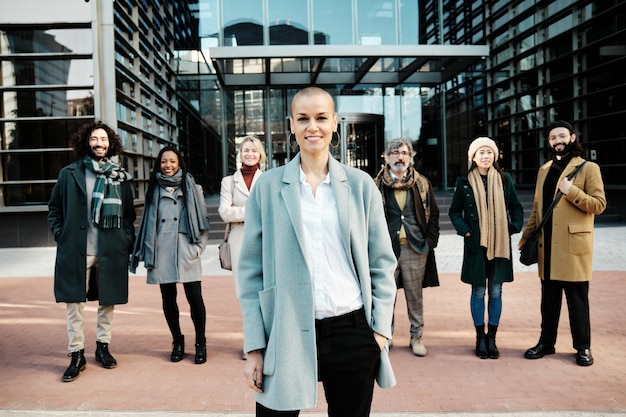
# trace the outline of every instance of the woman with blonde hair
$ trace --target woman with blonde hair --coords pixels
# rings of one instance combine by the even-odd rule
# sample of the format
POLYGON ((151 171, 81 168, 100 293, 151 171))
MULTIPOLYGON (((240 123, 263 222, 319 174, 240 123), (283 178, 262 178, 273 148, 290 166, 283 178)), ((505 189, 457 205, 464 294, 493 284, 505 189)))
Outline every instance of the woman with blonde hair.
MULTIPOLYGON (((262 173, 260 167, 266 160, 266 155, 263 144, 258 138, 251 136, 246 136, 240 144, 239 153, 242 165, 234 174, 224 177, 221 182, 220 201, 218 212, 223 221, 230 224, 229 240, 231 251, 232 272, 235 294, 239 298, 238 263, 241 246, 244 238, 243 231, 243 225, 245 213, 245 206, 251 190, 258 178, 262 173)), ((246 359, 247 355, 242 351, 242 359, 246 359)))

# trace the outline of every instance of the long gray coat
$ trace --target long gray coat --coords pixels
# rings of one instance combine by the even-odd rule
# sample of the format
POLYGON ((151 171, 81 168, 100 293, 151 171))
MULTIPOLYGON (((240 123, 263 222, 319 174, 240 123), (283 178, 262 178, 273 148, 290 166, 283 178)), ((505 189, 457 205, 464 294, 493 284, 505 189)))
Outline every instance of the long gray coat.
MULTIPOLYGON (((82 161, 76 161, 61 170, 58 180, 53 189, 50 201, 48 218, 51 231, 57 243, 54 288, 56 302, 83 302, 87 300, 86 287, 86 266, 87 232, 89 220, 85 175, 85 169, 82 161)), ((131 188, 129 182, 123 182, 122 187, 123 219, 122 229, 99 229, 98 234, 99 265, 98 285, 90 288, 89 300, 98 299, 100 305, 124 304, 128 302, 128 269, 129 255, 133 247, 135 213, 131 188), (91 292, 97 288, 96 294, 91 292)))
MULTIPOLYGON (((303 235, 300 202, 300 158, 299 154, 285 166, 266 171, 258 180, 247 202, 244 230, 245 235, 239 265, 240 297, 244 326, 244 351, 264 349, 263 392, 255 394, 258 402, 272 409, 285 410, 311 408, 316 405, 318 392, 317 358, 312 280, 303 250, 303 235)), ((381 196, 372 179, 365 172, 345 166, 331 158, 329 162, 330 181, 339 209, 339 222, 344 234, 343 244, 360 284, 366 316, 373 330, 387 337, 391 338, 391 323, 396 292, 394 273, 397 263, 391 244, 383 209, 381 196)), ((389 387, 395 384, 387 347, 381 353, 381 364, 377 380, 381 387, 389 387)))
MULTIPOLYGON (((200 242, 190 243, 186 233, 180 232, 180 223, 187 215, 182 191, 180 187, 176 188, 174 192, 170 194, 163 187, 159 187, 159 199, 157 219, 157 230, 155 268, 147 268, 147 284, 160 284, 180 282, 182 283, 200 281, 202 277, 202 271, 201 256, 208 241, 208 230, 203 231, 200 242)), ((200 186, 196 185, 199 190, 199 195, 203 194, 200 186)))

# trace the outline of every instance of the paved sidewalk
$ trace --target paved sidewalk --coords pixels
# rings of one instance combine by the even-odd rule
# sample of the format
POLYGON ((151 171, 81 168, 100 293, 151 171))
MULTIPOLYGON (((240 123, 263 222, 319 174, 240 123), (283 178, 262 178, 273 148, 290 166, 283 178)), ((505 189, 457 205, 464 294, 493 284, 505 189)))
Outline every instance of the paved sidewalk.
MULTIPOLYGON (((87 368, 76 382, 62 383, 61 376, 67 365, 64 305, 55 303, 51 292, 55 248, 0 249, 0 416, 27 417, 43 416, 122 417, 251 417, 254 404, 252 392, 245 387, 242 374, 244 362, 239 359, 242 343, 241 320, 229 273, 219 269, 216 245, 210 245, 203 257, 204 274, 203 290, 207 307, 208 362, 203 365, 195 365, 190 354, 180 364, 168 361, 171 342, 162 312, 158 287, 145 285, 145 270, 131 276, 129 305, 117 306, 111 350, 120 364, 113 370, 102 369, 94 360, 95 340, 95 302, 86 306, 87 368)), ((497 360, 480 360, 473 355, 474 332, 468 308, 469 286, 460 283, 458 273, 461 264, 462 238, 449 233, 442 235, 437 253, 441 287, 425 289, 425 320, 424 341, 430 352, 425 358, 413 357, 408 347, 408 320, 401 290, 396 315, 396 331, 391 358, 399 384, 390 390, 375 389, 372 415, 380 417, 488 416, 493 417, 573 417, 626 416, 626 303, 622 300, 626 287, 626 253, 624 245, 626 226, 603 226, 596 227, 594 274, 590 292, 593 335, 592 348, 596 362, 592 367, 584 368, 575 365, 567 314, 562 315, 556 355, 532 362, 523 358, 523 351, 536 343, 539 333, 539 285, 535 267, 525 267, 515 262, 516 280, 503 288, 504 309, 498 336, 501 358, 497 360)), ((180 293, 181 325, 191 339, 193 332, 187 304, 180 293)), ((321 398, 317 408, 301 415, 325 415, 325 402, 321 398)), ((194 350, 191 340, 186 352, 194 350)))

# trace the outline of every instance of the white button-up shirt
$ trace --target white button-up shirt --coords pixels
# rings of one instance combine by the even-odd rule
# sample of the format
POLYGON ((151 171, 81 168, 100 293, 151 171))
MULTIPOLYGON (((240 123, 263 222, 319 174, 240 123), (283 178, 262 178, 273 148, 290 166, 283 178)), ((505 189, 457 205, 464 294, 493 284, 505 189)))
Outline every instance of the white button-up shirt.
POLYGON ((342 243, 342 235, 339 223, 338 209, 328 173, 325 180, 318 186, 314 197, 311 186, 306 182, 306 175, 300 168, 301 202, 305 247, 305 256, 310 269, 313 282, 315 309, 315 318, 320 319, 342 315, 358 309, 363 306, 361 292, 357 277, 353 271, 342 243))

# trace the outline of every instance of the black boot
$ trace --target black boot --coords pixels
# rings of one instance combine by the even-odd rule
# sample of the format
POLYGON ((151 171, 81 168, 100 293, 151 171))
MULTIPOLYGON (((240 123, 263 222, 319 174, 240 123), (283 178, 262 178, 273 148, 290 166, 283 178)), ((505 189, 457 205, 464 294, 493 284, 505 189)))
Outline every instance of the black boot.
POLYGON ((178 362, 182 360, 184 356, 184 335, 181 335, 180 338, 175 338, 173 342, 173 347, 171 355, 171 361, 174 362, 178 362))
POLYGON ((497 330, 498 326, 488 324, 488 331, 486 337, 486 341, 489 358, 494 359, 499 359, 499 352, 495 342, 497 330))
POLYGON ((206 346, 206 342, 205 340, 201 340, 195 344, 195 356, 194 360, 195 364, 201 364, 205 363, 207 359, 206 346))
POLYGON ((68 356, 72 358, 69 366, 65 372, 63 376, 63 382, 70 382, 78 378, 81 371, 83 371, 86 367, 86 360, 84 356, 84 349, 69 353, 68 356))
POLYGON ((101 363, 103 367, 107 369, 111 369, 116 367, 117 363, 113 356, 109 353, 108 346, 110 344, 97 341, 97 348, 95 354, 95 358, 97 362, 101 363))
POLYGON ((485 360, 488 356, 484 331, 484 325, 479 326, 475 326, 476 330, 476 348, 475 352, 478 357, 485 360))

